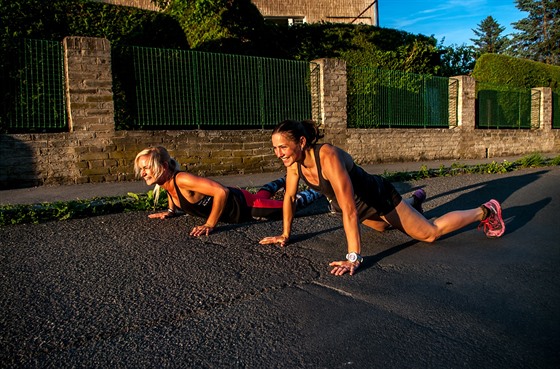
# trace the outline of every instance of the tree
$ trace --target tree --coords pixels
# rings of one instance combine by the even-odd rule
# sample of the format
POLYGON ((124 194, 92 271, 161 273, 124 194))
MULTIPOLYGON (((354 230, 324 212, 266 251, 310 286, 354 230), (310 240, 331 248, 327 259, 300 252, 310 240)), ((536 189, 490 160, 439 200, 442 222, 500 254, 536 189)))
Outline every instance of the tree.
POLYGON ((475 67, 476 61, 476 54, 473 47, 463 44, 459 46, 454 44, 449 46, 438 46, 444 52, 441 56, 441 67, 437 74, 446 77, 461 75, 470 75, 475 67))
POLYGON ((478 28, 472 30, 478 38, 474 39, 470 39, 475 44, 475 52, 479 55, 486 53, 494 53, 498 54, 504 52, 506 48, 508 40, 506 36, 501 36, 501 33, 506 29, 497 23, 492 16, 487 16, 482 22, 478 24, 478 28))
POLYGON ((181 26, 192 49, 199 51, 204 51, 252 55, 258 55, 261 50, 266 50, 266 46, 273 49, 266 38, 268 34, 264 19, 256 6, 249 0, 151 0, 161 6, 166 6, 165 12, 175 18, 181 26))
POLYGON ((550 64, 559 65, 560 61, 560 1, 556 0, 516 0, 516 7, 520 10, 528 13, 527 17, 517 22, 513 23, 514 28, 521 31, 513 34, 511 45, 509 51, 512 56, 525 58, 550 64))

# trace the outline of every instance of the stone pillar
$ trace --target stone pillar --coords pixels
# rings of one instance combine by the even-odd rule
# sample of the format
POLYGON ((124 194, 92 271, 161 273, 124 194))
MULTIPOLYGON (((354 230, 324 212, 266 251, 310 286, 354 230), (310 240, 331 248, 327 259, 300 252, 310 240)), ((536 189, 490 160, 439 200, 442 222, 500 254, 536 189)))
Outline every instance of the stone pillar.
POLYGON ((475 112, 476 96, 476 81, 471 76, 453 76, 452 79, 458 80, 457 112, 456 123, 457 127, 466 130, 474 130, 476 126, 476 116, 475 112))
POLYGON ((532 88, 532 96, 536 96, 536 98, 532 99, 531 114, 531 129, 538 129, 546 131, 552 130, 552 112, 553 108, 552 106, 553 102, 552 89, 547 87, 532 88))
POLYGON ((346 137, 347 133, 347 85, 346 62, 338 59, 320 59, 312 61, 320 65, 320 91, 319 95, 321 127, 325 135, 324 141, 340 147, 346 150, 347 141, 346 137))
POLYGON ((76 160, 72 161, 77 174, 73 175, 76 183, 101 182, 110 182, 118 180, 119 176, 116 169, 117 161, 111 156, 115 149, 113 141, 115 135, 114 108, 112 86, 111 55, 110 43, 107 39, 83 37, 66 37, 63 41, 65 64, 67 104, 70 133, 69 137, 76 160))
POLYGON ((66 85, 66 91, 70 131, 86 131, 111 132, 115 131, 114 116, 114 108, 112 88, 111 55, 110 43, 107 39, 83 37, 66 37, 63 41, 65 63, 66 85))

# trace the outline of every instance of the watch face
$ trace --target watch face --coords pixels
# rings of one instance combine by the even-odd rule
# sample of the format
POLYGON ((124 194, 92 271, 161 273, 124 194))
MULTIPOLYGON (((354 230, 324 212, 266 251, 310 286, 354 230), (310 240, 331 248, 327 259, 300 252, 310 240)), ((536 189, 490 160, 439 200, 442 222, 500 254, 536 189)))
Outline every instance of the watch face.
POLYGON ((358 258, 356 253, 351 253, 347 255, 347 260, 351 262, 353 262, 357 261, 357 257, 358 258))

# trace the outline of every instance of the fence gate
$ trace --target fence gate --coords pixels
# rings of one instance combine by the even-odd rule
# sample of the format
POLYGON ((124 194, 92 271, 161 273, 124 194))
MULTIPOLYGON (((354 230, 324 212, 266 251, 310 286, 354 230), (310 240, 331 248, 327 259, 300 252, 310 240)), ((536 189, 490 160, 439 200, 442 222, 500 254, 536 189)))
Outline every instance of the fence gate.
POLYGON ((385 128, 408 127, 412 128, 423 127, 448 127, 450 110, 449 101, 450 87, 448 78, 376 69, 369 67, 361 67, 349 66, 347 70, 348 82, 348 128, 385 128))
POLYGON ((319 78, 312 78, 311 73, 318 73, 318 68, 310 68, 309 62, 304 62, 257 57, 197 52, 180 50, 133 47, 133 55, 136 84, 137 111, 136 124, 138 128, 180 129, 195 128, 262 128, 271 127, 286 119, 310 119, 314 116, 311 95, 319 78))
POLYGON ((552 91, 552 128, 560 129, 560 92, 558 91, 552 91))
POLYGON ((7 112, 7 126, 8 130, 43 131, 55 131, 66 130, 68 126, 64 88, 65 79, 64 74, 63 48, 61 42, 53 41, 23 39, 18 50, 15 73, 9 80, 11 86, 7 95, 8 99, 12 101, 13 109, 7 112))
POLYGON ((531 114, 532 96, 531 89, 515 88, 512 87, 478 82, 476 89, 476 114, 477 128, 531 128, 531 114))

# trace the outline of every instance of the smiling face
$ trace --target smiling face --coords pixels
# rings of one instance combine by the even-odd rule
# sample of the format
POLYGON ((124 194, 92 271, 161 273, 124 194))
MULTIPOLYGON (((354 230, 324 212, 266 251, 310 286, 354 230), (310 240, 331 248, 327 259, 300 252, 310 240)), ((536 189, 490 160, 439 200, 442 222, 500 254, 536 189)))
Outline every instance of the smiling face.
POLYGON ((302 162, 304 157, 303 150, 305 146, 305 138, 303 137, 301 138, 299 143, 292 140, 288 138, 285 134, 281 133, 276 133, 272 135, 272 143, 275 155, 283 162, 286 167, 290 166, 297 162, 302 162))
POLYGON ((137 163, 140 177, 145 181, 147 185, 152 185, 157 182, 158 176, 154 171, 150 162, 150 155, 144 155, 139 157, 137 163))

